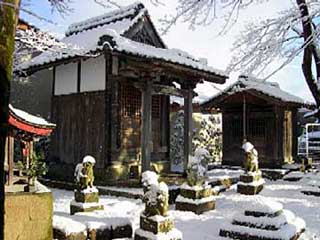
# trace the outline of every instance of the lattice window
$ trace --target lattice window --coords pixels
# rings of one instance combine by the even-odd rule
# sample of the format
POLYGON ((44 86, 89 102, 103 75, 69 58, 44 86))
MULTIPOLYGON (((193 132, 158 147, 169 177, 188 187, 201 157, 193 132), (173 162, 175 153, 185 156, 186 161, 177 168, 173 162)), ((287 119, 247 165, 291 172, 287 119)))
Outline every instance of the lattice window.
POLYGON ((154 95, 156 96, 152 96, 152 117, 155 118, 160 118, 160 105, 161 99, 160 95, 154 95))
POLYGON ((140 117, 141 115, 141 95, 140 91, 133 86, 131 85, 121 85, 120 90, 121 111, 121 113, 122 117, 140 117))
POLYGON ((266 133, 266 121, 263 119, 249 119, 249 124, 248 128, 250 136, 257 137, 264 137, 266 133))

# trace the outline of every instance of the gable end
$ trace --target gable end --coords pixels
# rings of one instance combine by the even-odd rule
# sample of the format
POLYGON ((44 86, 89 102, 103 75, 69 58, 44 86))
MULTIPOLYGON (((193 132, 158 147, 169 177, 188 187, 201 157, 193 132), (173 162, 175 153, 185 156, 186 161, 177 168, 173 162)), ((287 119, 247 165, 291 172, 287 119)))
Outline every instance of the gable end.
POLYGON ((159 48, 166 48, 166 47, 155 28, 148 15, 145 15, 132 27, 126 32, 123 35, 128 38, 134 41, 142 43, 153 46, 159 48))

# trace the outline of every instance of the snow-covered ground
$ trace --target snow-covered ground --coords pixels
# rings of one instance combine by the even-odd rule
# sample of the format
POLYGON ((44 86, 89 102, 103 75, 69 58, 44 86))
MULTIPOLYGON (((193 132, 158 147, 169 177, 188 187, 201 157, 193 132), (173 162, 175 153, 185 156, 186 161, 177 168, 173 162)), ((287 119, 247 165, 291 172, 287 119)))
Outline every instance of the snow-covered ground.
MULTIPOLYGON (((174 205, 169 206, 171 209, 169 213, 174 216, 176 228, 183 232, 183 240, 192 240, 196 239, 201 240, 219 239, 218 234, 220 228, 230 221, 235 213, 243 210, 241 206, 246 202, 250 205, 246 196, 238 194, 234 185, 229 191, 223 193, 217 198, 216 209, 201 215, 197 215, 191 212, 182 212, 174 210, 174 205)), ((310 174, 298 182, 289 182, 281 180, 275 181, 266 181, 264 189, 259 195, 282 203, 285 209, 291 210, 295 215, 304 219, 306 223, 306 231, 299 239, 306 240, 320 239, 320 197, 311 196, 301 193, 301 190, 307 188, 307 184, 311 182, 309 180, 310 174)), ((104 196, 100 196, 101 202, 104 206, 106 210, 89 215, 92 220, 110 217, 127 218, 133 223, 133 227, 137 229, 139 222, 139 215, 144 207, 141 200, 136 200, 116 197, 104 196)), ((54 197, 54 209, 55 215, 68 216, 69 210, 69 203, 73 197, 73 192, 64 190, 52 189, 54 197)))

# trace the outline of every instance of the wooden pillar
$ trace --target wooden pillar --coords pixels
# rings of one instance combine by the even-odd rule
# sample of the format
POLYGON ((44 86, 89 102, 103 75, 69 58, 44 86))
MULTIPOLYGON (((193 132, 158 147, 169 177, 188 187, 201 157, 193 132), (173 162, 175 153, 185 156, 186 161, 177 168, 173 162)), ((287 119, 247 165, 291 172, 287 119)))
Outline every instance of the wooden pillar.
POLYGON ((8 146, 7 151, 9 152, 7 153, 8 159, 8 184, 9 186, 13 184, 13 174, 14 156, 14 137, 13 137, 11 132, 10 132, 7 138, 8 146))
POLYGON ((142 172, 146 171, 151 169, 151 162, 152 140, 152 83, 151 79, 147 79, 145 83, 145 87, 142 90, 142 119, 141 140, 141 154, 142 172))
POLYGON ((189 159, 189 155, 193 154, 192 153, 192 135, 193 131, 192 120, 193 107, 192 104, 193 92, 193 88, 188 87, 185 91, 184 102, 184 171, 188 170, 187 169, 189 159))
POLYGON ((292 112, 292 145, 292 153, 293 161, 295 161, 297 160, 298 152, 298 122, 297 109, 293 109, 292 112))
POLYGON ((118 161, 118 155, 117 155, 120 144, 119 127, 120 129, 119 108, 119 87, 118 64, 118 56, 111 55, 107 53, 105 55, 106 63, 106 67, 105 71, 106 77, 106 97, 105 95, 106 101, 106 153, 107 165, 112 165, 118 161))

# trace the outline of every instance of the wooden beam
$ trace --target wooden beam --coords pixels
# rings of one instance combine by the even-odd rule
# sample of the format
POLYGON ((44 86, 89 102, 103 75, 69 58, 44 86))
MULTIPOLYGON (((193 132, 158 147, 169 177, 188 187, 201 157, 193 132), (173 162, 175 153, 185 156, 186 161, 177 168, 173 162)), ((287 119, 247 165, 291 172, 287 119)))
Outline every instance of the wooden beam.
POLYGON ((192 134, 193 130, 192 121, 193 105, 192 107, 193 90, 191 89, 187 89, 186 92, 184 99, 184 171, 186 171, 188 165, 189 157, 192 153, 192 134))
POLYGON ((145 83, 145 87, 142 91, 142 112, 141 145, 141 154, 142 172, 149 170, 150 170, 151 166, 151 162, 152 140, 152 81, 147 79, 145 83))

